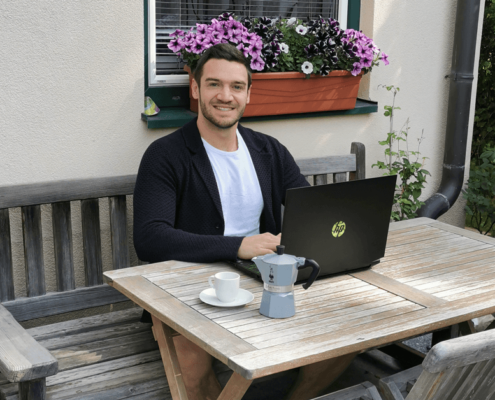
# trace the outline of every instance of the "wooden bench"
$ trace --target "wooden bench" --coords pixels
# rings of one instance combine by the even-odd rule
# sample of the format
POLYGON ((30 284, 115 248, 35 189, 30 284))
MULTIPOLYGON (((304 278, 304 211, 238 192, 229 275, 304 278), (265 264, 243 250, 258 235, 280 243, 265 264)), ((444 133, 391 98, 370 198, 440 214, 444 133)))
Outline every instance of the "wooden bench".
MULTIPOLYGON (((170 396, 159 352, 149 324, 139 323, 141 309, 135 308, 25 329, 18 323, 126 301, 125 297, 103 282, 102 244, 99 206, 101 198, 108 198, 112 263, 113 269, 130 267, 127 204, 127 196, 132 195, 136 176, 117 177, 41 183, 37 184, 0 187, 0 399, 119 399, 123 398, 146 399, 164 399, 170 396), (16 297, 14 289, 14 272, 12 252, 11 217, 17 207, 21 207, 26 289, 26 297, 16 297), (50 205, 56 281, 56 291, 47 293, 46 289, 43 241, 41 205, 50 205), (76 287, 71 202, 80 202, 85 282, 85 287, 76 287)), ((298 160, 302 173, 317 185, 327 183, 327 174, 332 174, 335 182, 365 178, 365 148, 361 143, 352 143, 351 154, 314 159, 298 160)))

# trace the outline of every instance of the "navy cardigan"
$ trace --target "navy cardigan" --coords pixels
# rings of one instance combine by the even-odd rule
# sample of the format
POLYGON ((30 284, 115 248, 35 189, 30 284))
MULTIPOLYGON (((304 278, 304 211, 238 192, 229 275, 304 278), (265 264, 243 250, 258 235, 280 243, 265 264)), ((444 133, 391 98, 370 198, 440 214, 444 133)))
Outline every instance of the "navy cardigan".
MULTIPOLYGON (((153 142, 145 152, 140 165, 134 193, 134 244, 138 256, 142 261, 156 262, 170 260, 198 262, 211 262, 230 259, 235 260, 243 237, 223 237, 224 223, 220 198, 214 174, 194 119, 178 130, 153 142)), ((276 235, 281 231, 281 206, 284 202, 286 189, 309 185, 303 176, 288 150, 274 138, 237 125, 239 130, 249 150, 259 181, 264 203, 264 207, 260 220, 260 232, 270 232, 276 235)))

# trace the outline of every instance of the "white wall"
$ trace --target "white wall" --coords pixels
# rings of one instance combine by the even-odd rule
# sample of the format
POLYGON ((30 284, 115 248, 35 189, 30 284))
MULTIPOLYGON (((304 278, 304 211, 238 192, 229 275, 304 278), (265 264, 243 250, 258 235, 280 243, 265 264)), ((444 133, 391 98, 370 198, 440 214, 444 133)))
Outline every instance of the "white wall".
MULTIPOLYGON (((143 45, 144 41, 142 1, 87 0, 83 2, 6 0, 0 2, 0 173, 0 186, 67 179, 123 175, 136 173, 142 154, 152 141, 173 131, 172 129, 148 130, 140 118, 143 107, 143 45)), ((421 151, 428 159, 425 167, 432 174, 423 198, 435 192, 441 179, 449 81, 444 77, 450 73, 456 5, 452 0, 422 0, 408 1, 386 0, 363 0, 362 27, 390 57, 390 65, 377 67, 368 79, 369 89, 363 85, 362 93, 369 93, 370 98, 379 102, 379 112, 368 115, 310 118, 295 120, 245 123, 249 127, 274 136, 287 146, 296 158, 348 153, 352 141, 361 141, 367 147, 367 176, 377 176, 382 174, 370 165, 383 157, 383 148, 377 144, 388 133, 388 119, 382 114, 383 106, 391 102, 391 94, 377 87, 381 84, 400 86, 397 104, 403 109, 397 113, 396 128, 409 117, 411 122, 410 140, 412 146, 424 128, 425 139, 421 151)), ((461 207, 448 213, 444 219, 459 225, 464 221, 461 207)))

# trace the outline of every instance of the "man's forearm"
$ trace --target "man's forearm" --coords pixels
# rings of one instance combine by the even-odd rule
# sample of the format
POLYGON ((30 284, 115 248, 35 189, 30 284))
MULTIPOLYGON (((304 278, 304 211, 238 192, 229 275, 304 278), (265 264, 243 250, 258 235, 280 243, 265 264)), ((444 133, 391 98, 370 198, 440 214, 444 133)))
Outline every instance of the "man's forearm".
POLYGON ((134 243, 139 259, 150 262, 157 262, 171 260, 198 262, 213 262, 223 260, 233 260, 237 257, 237 253, 244 237, 229 237, 221 235, 199 235, 168 227, 160 226, 149 226, 135 227, 134 234, 134 243))

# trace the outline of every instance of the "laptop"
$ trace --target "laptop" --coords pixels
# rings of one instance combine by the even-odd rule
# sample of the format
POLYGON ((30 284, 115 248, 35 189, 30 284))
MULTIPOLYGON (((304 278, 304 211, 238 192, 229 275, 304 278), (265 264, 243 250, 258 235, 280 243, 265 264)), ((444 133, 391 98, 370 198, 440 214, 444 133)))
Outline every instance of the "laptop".
MULTIPOLYGON (((285 247, 285 253, 315 260, 320 266, 319 278, 366 269, 377 263, 384 256, 397 177, 397 175, 292 189, 287 190, 283 220, 281 242, 285 247)), ((261 275, 251 260, 239 260, 230 264, 248 275, 261 280, 261 275)), ((311 267, 299 271, 296 283, 302 283, 310 276, 311 267)))

